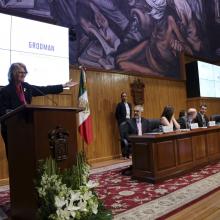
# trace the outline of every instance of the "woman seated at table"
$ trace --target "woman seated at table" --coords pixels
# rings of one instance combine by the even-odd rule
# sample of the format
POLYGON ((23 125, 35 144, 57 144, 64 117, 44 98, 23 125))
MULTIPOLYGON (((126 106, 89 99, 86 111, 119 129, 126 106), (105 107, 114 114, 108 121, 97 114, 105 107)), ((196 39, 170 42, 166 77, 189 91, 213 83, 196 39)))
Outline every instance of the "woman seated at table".
POLYGON ((169 126, 173 127, 174 130, 176 130, 180 129, 180 125, 179 124, 176 120, 174 116, 174 109, 173 107, 168 105, 169 106, 165 106, 162 114, 160 120, 161 125, 165 126, 169 126))

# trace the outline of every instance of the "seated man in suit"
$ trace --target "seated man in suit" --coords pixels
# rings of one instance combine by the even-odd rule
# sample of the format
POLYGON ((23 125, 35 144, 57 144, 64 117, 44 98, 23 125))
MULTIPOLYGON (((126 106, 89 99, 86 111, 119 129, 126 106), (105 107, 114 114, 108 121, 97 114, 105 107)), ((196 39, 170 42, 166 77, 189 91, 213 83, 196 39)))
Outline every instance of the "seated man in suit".
POLYGON ((134 134, 140 135, 141 136, 142 134, 150 131, 150 125, 148 120, 142 117, 141 116, 143 111, 143 107, 140 105, 136 105, 134 108, 134 117, 131 119, 127 121, 128 127, 128 131, 127 135, 134 134))
MULTIPOLYGON (((136 105, 134 108, 134 117, 131 119, 121 124, 120 128, 122 129, 124 138, 125 139, 125 143, 127 143, 125 149, 127 150, 126 153, 128 159, 131 152, 131 146, 129 143, 129 138, 128 140, 129 135, 135 134, 140 135, 145 134, 143 133, 149 132, 151 131, 150 126, 150 124, 148 120, 142 117, 141 116, 143 111, 143 107, 140 105, 136 105)), ((122 171, 122 174, 125 175, 131 175, 132 170, 132 166, 130 166, 122 171)))
POLYGON ((180 128, 183 129, 190 128, 189 126, 191 125, 188 125, 192 123, 196 123, 195 120, 195 119, 197 115, 197 110, 194 108, 190 108, 187 110, 187 114, 180 117, 179 116, 178 123, 180 124, 180 128))
POLYGON ((200 106, 200 110, 197 114, 195 119, 195 123, 198 123, 198 126, 201 127, 206 127, 208 124, 209 120, 207 116, 206 117, 207 105, 205 104, 201 104, 200 106))
POLYGON ((120 125, 120 128, 121 136, 125 146, 124 145, 125 152, 124 152, 126 157, 129 158, 130 150, 129 144, 129 140, 128 136, 132 134, 142 135, 142 134, 150 131, 150 124, 148 120, 142 117, 141 116, 143 111, 143 107, 140 105, 136 105, 134 108, 134 117, 131 119, 124 122, 120 125))

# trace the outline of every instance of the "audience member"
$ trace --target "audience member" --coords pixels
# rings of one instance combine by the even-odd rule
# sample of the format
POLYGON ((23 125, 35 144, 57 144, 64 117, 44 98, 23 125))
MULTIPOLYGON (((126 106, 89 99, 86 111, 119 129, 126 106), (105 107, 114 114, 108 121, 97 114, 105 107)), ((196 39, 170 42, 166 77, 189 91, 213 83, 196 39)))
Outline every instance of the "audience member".
POLYGON ((161 117, 160 121, 161 125, 165 126, 169 126, 173 127, 174 130, 176 130, 180 129, 180 125, 179 124, 176 120, 174 116, 174 109, 173 107, 168 105, 169 106, 165 106, 162 114, 161 117))

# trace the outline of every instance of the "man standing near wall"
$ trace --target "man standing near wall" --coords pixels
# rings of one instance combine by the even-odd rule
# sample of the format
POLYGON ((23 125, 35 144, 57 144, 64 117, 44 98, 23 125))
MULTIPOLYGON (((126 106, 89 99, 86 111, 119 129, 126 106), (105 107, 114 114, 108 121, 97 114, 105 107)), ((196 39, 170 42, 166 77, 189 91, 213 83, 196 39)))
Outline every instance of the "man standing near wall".
MULTIPOLYGON (((118 127, 120 128, 120 125, 121 123, 126 121, 131 118, 132 114, 132 108, 131 104, 127 102, 127 96, 126 92, 122 92, 121 95, 121 102, 117 104, 115 115, 116 119, 118 123, 118 127)), ((126 153, 124 151, 124 146, 123 142, 121 142, 121 146, 122 154, 123 157, 126 157, 126 153)))
POLYGON ((132 108, 131 104, 127 102, 127 94, 124 92, 122 92, 121 95, 121 102, 117 104, 115 115, 119 126, 122 122, 123 122, 131 118, 132 112, 132 108))

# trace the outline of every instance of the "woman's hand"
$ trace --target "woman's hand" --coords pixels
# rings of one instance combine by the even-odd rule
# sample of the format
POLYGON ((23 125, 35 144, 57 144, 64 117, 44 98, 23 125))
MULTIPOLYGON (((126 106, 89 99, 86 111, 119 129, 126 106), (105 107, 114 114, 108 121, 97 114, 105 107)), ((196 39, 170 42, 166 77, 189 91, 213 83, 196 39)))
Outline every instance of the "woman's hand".
POLYGON ((63 87, 64 88, 68 88, 66 87, 70 88, 75 86, 79 84, 79 82, 72 81, 72 79, 69 79, 71 80, 62 85, 63 87))

